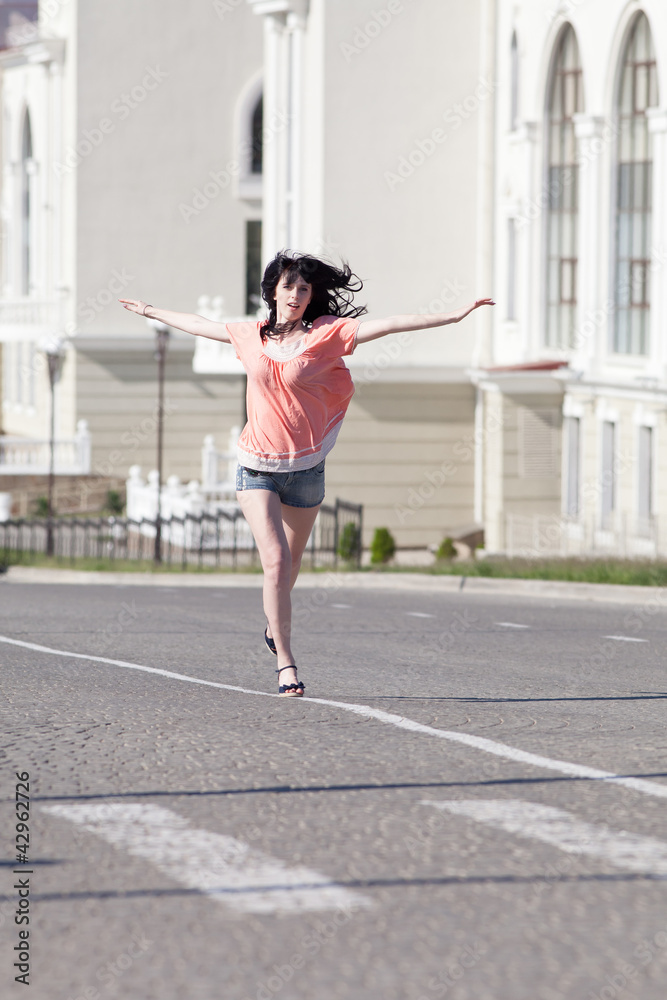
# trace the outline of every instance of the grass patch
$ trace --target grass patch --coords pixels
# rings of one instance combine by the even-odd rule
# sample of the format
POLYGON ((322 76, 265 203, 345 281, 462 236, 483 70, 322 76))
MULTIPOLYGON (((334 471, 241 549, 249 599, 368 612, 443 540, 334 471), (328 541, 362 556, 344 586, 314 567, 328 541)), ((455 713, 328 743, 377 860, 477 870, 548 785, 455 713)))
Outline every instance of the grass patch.
POLYGON ((152 559, 117 559, 90 557, 73 559, 66 557, 31 554, 10 551, 4 556, 0 549, 0 566, 8 567, 17 565, 41 568, 66 569, 84 571, 151 573, 161 574, 170 573, 175 574, 184 572, 193 573, 231 573, 235 572, 252 573, 262 573, 261 565, 239 565, 236 570, 229 566, 201 565, 195 562, 184 566, 179 562, 155 564, 152 559))
MULTIPOLYGON (((660 587, 667 586, 667 562, 643 560, 596 559, 581 559, 577 558, 540 560, 504 559, 500 557, 458 562, 442 561, 429 567, 385 565, 357 567, 340 561, 338 571, 385 574, 416 573, 433 576, 446 575, 493 578, 498 579, 527 579, 660 587)), ((150 559, 71 558, 9 551, 4 556, 0 549, 0 566, 24 565, 42 568, 70 569, 88 571, 168 574, 191 573, 263 573, 257 557, 254 565, 241 560, 235 570, 229 565, 199 565, 195 560, 183 568, 180 562, 156 564, 150 559)), ((311 566, 307 557, 302 568, 302 573, 320 573, 335 572, 333 565, 311 566)))
POLYGON ((595 559, 579 559, 572 558, 541 560, 491 558, 472 561, 437 563, 430 567, 413 567, 395 566, 372 570, 376 572, 418 572, 433 575, 447 575, 509 579, 530 579, 640 586, 667 586, 667 563, 647 560, 595 559))

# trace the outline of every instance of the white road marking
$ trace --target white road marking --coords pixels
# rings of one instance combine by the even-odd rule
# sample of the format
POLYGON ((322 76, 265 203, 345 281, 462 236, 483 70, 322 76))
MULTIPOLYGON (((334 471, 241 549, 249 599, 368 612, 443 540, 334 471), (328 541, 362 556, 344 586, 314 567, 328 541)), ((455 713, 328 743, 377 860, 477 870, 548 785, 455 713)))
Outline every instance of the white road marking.
POLYGON ((495 624, 502 627, 521 629, 528 629, 531 627, 526 625, 508 622, 496 622, 495 624))
POLYGON ((296 914, 305 912, 370 906, 370 900, 337 884, 325 876, 305 867, 290 867, 283 861, 269 857, 235 838, 191 827, 189 821, 168 809, 150 804, 69 804, 42 806, 44 812, 80 825, 89 832, 101 837, 115 847, 148 861, 173 880, 210 896, 229 907, 247 913, 271 913, 296 914))
MULTIPOLYGON (((586 766, 549 758, 509 746, 484 737, 438 729, 368 706, 311 697, 298 700, 300 705, 317 704, 331 706, 407 730, 472 747, 505 759, 558 772, 571 777, 609 782, 652 796, 667 798, 667 785, 639 778, 624 776, 586 766)), ((212 681, 161 669, 93 655, 65 651, 0 636, 0 642, 49 654, 98 662, 166 677, 174 680, 262 697, 277 698, 277 694, 212 681)))
POLYGON ((436 617, 432 614, 417 612, 406 612, 406 615, 423 618, 431 618, 436 617))
POLYGON ((581 821, 569 812, 557 808, 519 800, 480 800, 446 801, 423 800, 422 804, 431 806, 456 815, 461 815, 510 833, 539 840, 554 845, 564 852, 595 857, 626 870, 644 874, 667 875, 667 842, 624 831, 614 831, 604 826, 581 821))
POLYGON ((608 639, 619 641, 634 642, 639 642, 641 643, 650 641, 645 639, 633 637, 621 636, 613 635, 612 635, 602 637, 608 639))
POLYGON ((352 607, 352 606, 348 604, 336 603, 335 603, 331 605, 331 607, 339 609, 348 609, 352 607))

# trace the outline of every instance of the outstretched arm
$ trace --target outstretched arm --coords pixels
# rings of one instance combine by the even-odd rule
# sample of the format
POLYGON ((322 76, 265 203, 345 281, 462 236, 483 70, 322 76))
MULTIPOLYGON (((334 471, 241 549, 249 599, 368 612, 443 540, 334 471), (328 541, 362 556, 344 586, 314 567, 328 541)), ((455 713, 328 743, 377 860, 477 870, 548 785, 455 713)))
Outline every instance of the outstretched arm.
POLYGON ((231 344, 225 324, 212 321, 196 314, 191 314, 159 309, 140 300, 119 299, 125 309, 150 319, 156 320, 169 326, 197 336, 201 336, 231 344))
POLYGON ((397 315, 381 320, 368 320, 360 323, 356 340, 357 344, 374 340, 392 333, 433 328, 459 322, 480 306, 496 304, 490 297, 476 301, 463 309, 448 314, 431 314, 397 315))

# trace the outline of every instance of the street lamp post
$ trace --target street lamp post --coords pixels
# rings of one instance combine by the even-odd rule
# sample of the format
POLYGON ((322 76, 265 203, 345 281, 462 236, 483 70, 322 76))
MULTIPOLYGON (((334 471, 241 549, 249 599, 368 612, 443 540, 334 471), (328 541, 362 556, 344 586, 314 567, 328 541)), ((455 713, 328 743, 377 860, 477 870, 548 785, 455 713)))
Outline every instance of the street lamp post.
POLYGON ((157 488, 156 530, 155 534, 154 563, 161 563, 161 537, 162 533, 161 498, 163 459, 163 428, 165 367, 166 355, 170 332, 170 328, 165 324, 149 319, 149 325, 155 329, 155 357, 158 363, 158 424, 157 447, 157 469, 158 473, 157 488))
POLYGON ((46 551, 47 556, 52 556, 54 552, 53 521, 53 497, 55 473, 55 386, 59 380, 65 355, 64 342, 59 338, 55 338, 45 343, 43 349, 47 359, 50 393, 50 433, 49 448, 50 454, 48 484, 48 501, 46 551))

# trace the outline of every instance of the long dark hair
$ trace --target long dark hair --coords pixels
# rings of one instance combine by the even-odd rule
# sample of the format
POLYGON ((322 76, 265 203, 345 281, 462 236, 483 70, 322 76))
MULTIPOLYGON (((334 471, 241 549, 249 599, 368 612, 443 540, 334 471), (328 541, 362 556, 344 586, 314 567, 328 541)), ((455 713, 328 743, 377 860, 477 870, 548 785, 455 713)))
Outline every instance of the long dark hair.
POLYGON ((363 281, 353 273, 345 261, 340 268, 311 255, 283 250, 279 252, 269 263, 265 269, 261 285, 262 297, 269 310, 269 316, 259 330, 263 342, 266 338, 276 337, 291 330, 294 324, 278 324, 275 297, 275 289, 283 274, 287 280, 294 282, 300 277, 313 287, 312 296, 303 316, 303 323, 312 324, 318 317, 327 315, 355 318, 367 312, 366 307, 353 306, 353 296, 363 288, 363 281))

